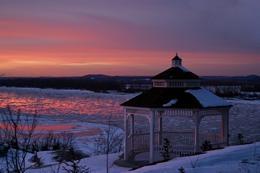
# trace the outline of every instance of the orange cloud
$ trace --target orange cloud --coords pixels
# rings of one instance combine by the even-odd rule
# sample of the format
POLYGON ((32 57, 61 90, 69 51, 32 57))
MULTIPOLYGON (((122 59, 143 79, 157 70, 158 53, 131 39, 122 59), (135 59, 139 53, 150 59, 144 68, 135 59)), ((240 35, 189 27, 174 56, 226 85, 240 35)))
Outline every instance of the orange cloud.
MULTIPOLYGON (((215 37, 208 37, 201 32, 192 33, 189 26, 183 28, 178 25, 171 24, 171 10, 162 14, 170 21, 165 21, 154 13, 150 14, 155 18, 155 22, 149 23, 154 20, 144 11, 139 12, 140 19, 131 17, 139 15, 127 16, 121 17, 119 13, 108 12, 110 16, 101 10, 98 15, 83 12, 79 13, 77 9, 72 12, 67 9, 66 14, 61 12, 54 12, 50 14, 43 10, 37 17, 32 14, 38 14, 36 10, 26 9, 30 11, 27 15, 21 15, 23 10, 19 8, 14 15, 6 9, 3 13, 0 6, 0 14, 4 14, 0 19, 0 72, 8 76, 76 76, 85 75, 89 73, 102 73, 114 75, 153 75, 170 66, 171 58, 177 50, 184 59, 184 64, 193 71, 201 75, 233 75, 254 73, 260 74, 259 67, 259 55, 256 53, 248 53, 251 49, 239 52, 241 45, 232 50, 232 44, 229 44, 232 51, 228 51, 229 46, 226 46, 229 40, 222 40, 218 35, 215 37)), ((194 18, 184 18, 189 21, 194 18)), ((182 21, 178 17, 177 23, 182 21)), ((211 36, 215 31, 207 34, 211 36)), ((200 28, 195 28, 199 31, 200 28)))

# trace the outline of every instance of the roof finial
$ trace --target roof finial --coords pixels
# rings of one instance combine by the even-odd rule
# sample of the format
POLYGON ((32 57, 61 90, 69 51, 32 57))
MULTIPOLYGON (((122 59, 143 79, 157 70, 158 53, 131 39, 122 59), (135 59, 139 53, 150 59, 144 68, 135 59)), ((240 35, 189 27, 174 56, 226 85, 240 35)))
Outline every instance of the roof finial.
POLYGON ((176 56, 178 56, 178 53, 176 51, 176 56))

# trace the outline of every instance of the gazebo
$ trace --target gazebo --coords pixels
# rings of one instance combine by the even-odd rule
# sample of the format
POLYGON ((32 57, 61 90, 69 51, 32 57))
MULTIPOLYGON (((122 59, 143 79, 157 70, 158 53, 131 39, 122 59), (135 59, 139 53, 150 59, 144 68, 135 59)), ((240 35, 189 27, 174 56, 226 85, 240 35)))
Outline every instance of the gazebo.
POLYGON ((139 95, 120 105, 124 107, 124 128, 125 132, 124 145, 124 160, 130 160, 136 155, 143 152, 149 153, 147 159, 151 163, 159 160, 158 155, 163 139, 167 138, 171 141, 173 153, 177 156, 198 153, 201 149, 202 140, 204 136, 200 134, 200 123, 203 118, 209 116, 220 116, 221 124, 219 138, 212 143, 222 147, 228 145, 229 119, 229 112, 231 105, 221 98, 200 86, 201 81, 199 77, 182 66, 182 59, 177 54, 172 60, 172 64, 170 68, 157 75, 152 78, 153 87, 139 95), (192 121, 194 125, 190 131, 167 132, 163 130, 164 125, 163 120, 165 117, 169 118, 165 121, 173 120, 178 117, 185 118, 185 121, 192 121), (145 117, 148 123, 148 133, 144 134, 135 130, 136 123, 134 119, 138 116, 145 117))

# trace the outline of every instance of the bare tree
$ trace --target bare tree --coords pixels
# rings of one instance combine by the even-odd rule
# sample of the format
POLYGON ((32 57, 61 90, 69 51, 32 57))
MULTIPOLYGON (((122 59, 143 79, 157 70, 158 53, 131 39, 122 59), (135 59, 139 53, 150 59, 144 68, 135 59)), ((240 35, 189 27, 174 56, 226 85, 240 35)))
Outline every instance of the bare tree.
POLYGON ((111 126, 111 117, 109 117, 108 122, 108 128, 106 132, 107 136, 106 144, 107 142, 106 147, 106 173, 109 173, 109 158, 110 144, 110 140, 111 126))
POLYGON ((0 128, 0 130, 3 136, 1 137, 4 139, 5 143, 8 147, 9 148, 5 158, 6 168, 5 168, 8 173, 13 172, 19 173, 23 173, 29 168, 26 168, 26 157, 28 153, 32 146, 32 142, 33 134, 37 125, 36 115, 38 115, 36 113, 32 116, 31 117, 27 115, 22 115, 20 110, 16 111, 10 110, 12 109, 8 106, 1 114, 2 120, 2 125, 0 128))
POLYGON ((85 166, 81 166, 80 164, 80 160, 72 160, 68 162, 64 162, 63 170, 67 173, 90 173, 90 169, 85 166))
POLYGON ((72 148, 73 148, 73 143, 74 145, 75 138, 73 134, 74 133, 70 133, 64 132, 60 134, 59 137, 60 142, 62 150, 68 150, 72 148))
POLYGON ((62 161, 60 161, 56 167, 56 165, 52 166, 50 172, 53 173, 59 173, 61 168, 62 161))
POLYGON ((123 135, 119 132, 117 127, 112 126, 110 121, 110 123, 108 123, 108 127, 99 135, 95 138, 94 143, 94 148, 95 154, 100 154, 115 153, 120 152, 122 151, 122 147, 123 135))
POLYGON ((94 149, 96 154, 106 154, 106 172, 108 173, 109 171, 109 154, 112 153, 116 153, 121 151, 122 150, 122 146, 123 136, 116 127, 112 126, 111 116, 110 116, 107 121, 107 128, 98 136, 96 138, 94 142, 95 149, 94 149))
POLYGON ((189 157, 191 166, 193 169, 197 167, 199 160, 199 155, 196 155, 195 158, 196 159, 190 158, 189 157))

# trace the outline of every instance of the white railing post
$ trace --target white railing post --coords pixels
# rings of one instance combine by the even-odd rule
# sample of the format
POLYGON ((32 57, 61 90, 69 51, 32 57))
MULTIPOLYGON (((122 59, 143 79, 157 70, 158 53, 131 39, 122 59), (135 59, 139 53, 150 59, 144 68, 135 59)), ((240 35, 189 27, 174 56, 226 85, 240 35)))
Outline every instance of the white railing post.
POLYGON ((162 143, 162 136, 163 132, 162 119, 162 113, 160 113, 158 117, 158 131, 159 129, 158 136, 158 142, 160 146, 162 143))
POLYGON ((228 137, 229 129, 229 112, 230 111, 227 110, 223 111, 222 116, 222 131, 221 129, 222 135, 221 133, 222 141, 223 143, 228 146, 229 144, 229 138, 228 140, 229 136, 228 137))
POLYGON ((200 138, 199 131, 200 121, 199 112, 195 112, 194 115, 195 124, 194 135, 194 152, 198 152, 200 151, 199 144, 200 146, 199 136, 200 138))
POLYGON ((129 155, 127 154, 129 154, 128 151, 129 150, 128 147, 128 134, 127 119, 127 113, 125 107, 124 109, 124 133, 125 131, 124 136, 124 160, 128 160, 129 155))
POLYGON ((131 150, 134 151, 134 139, 135 141, 134 136, 134 116, 135 115, 131 114, 131 150))
POLYGON ((154 124, 155 114, 153 110, 150 117, 150 122, 149 120, 150 126, 150 135, 149 133, 150 137, 150 145, 149 149, 150 147, 149 152, 149 162, 152 163, 154 162, 154 124))

